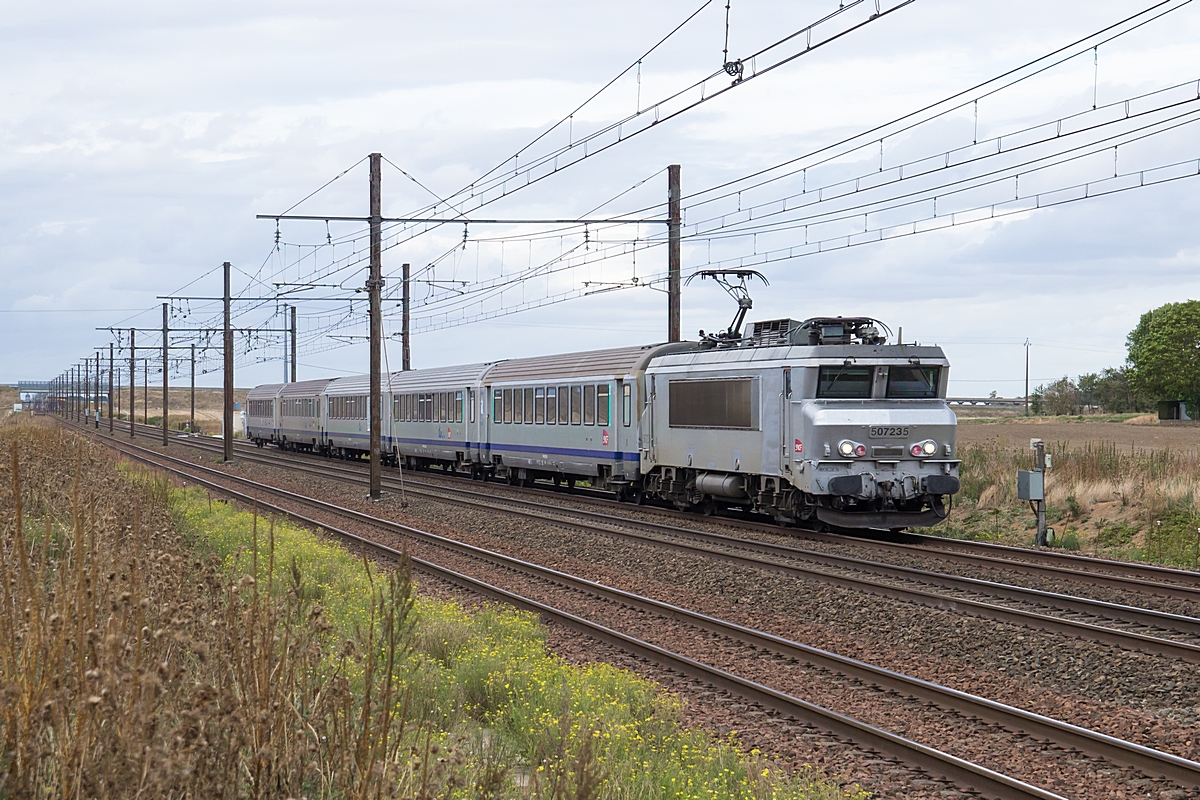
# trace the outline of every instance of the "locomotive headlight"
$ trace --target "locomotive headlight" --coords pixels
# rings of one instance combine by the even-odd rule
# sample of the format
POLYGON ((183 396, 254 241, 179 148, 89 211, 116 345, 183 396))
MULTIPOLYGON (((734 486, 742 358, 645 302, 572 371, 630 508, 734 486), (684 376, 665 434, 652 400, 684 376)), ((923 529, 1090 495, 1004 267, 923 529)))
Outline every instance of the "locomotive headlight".
POLYGON ((853 457, 861 457, 865 455, 867 451, 865 445, 849 440, 844 440, 838 444, 838 450, 841 455, 848 458, 853 457))
POLYGON ((937 443, 931 440, 927 440, 923 442, 914 443, 910 448, 910 452, 913 457, 925 457, 934 455, 937 450, 937 443))

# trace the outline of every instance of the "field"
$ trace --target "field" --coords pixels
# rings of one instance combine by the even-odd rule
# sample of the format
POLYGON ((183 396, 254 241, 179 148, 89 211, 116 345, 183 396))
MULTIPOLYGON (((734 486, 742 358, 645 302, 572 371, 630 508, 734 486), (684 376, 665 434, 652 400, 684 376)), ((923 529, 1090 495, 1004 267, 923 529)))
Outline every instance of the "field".
POLYGON ((1123 420, 1078 418, 961 419, 958 434, 962 486, 951 520, 933 530, 946 535, 1030 544, 1033 536, 1033 515, 1026 503, 1016 498, 1016 470, 1033 468, 1030 438, 1042 438, 1053 462, 1047 476, 1048 519, 1057 536, 1058 545, 1102 555, 1190 566, 1200 563, 1200 474, 1200 426, 1159 426, 1154 419, 1143 416, 1123 420))
POLYGON ((548 800, 619 798, 713 798, 837 800, 851 797, 812 768, 789 774, 758 753, 680 722, 681 701, 653 684, 605 664, 572 666, 548 651, 537 618, 499 606, 476 611, 419 595, 405 563, 390 573, 307 531, 230 505, 119 461, 111 452, 44 421, 0 426, 0 749, 0 797, 83 797, 534 798, 548 800))
MULTIPOLYGON (((196 392, 196 421, 200 430, 207 432, 220 432, 223 413, 223 390, 197 387, 196 392)), ((161 387, 150 386, 146 393, 140 384, 136 389, 136 421, 142 422, 147 416, 151 424, 160 424, 162 412, 162 398, 161 387), (147 401, 149 406, 147 415, 146 410, 147 401)), ((187 423, 190 418, 190 387, 186 385, 169 387, 170 410, 170 423, 173 428, 187 423)), ((129 386, 124 386, 119 393, 119 419, 127 419, 129 408, 129 386)), ((244 403, 249 389, 234 389, 234 402, 244 403)), ((118 408, 114 397, 114 414, 118 408)))

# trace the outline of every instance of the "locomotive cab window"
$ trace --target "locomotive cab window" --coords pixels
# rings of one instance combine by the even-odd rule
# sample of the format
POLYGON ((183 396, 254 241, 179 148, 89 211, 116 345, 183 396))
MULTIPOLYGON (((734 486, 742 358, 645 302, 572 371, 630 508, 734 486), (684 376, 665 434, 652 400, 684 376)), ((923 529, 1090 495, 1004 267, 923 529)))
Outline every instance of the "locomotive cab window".
POLYGON ((937 366, 897 366, 889 367, 887 382, 886 397, 897 399, 928 399, 937 398, 941 367, 937 366))
POLYGON ((817 394, 817 399, 871 399, 874 367, 868 366, 836 365, 827 365, 819 367, 817 394))

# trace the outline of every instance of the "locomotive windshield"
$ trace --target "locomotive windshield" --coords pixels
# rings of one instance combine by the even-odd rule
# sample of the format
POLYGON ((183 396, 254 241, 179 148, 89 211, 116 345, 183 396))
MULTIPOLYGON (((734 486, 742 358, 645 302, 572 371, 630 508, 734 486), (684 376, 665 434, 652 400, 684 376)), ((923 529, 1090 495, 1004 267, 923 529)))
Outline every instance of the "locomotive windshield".
POLYGON ((931 399, 937 397, 940 372, 940 366, 893 366, 889 368, 886 396, 891 399, 931 399))
POLYGON ((830 366, 819 367, 818 384, 816 397, 820 399, 871 399, 874 368, 869 366, 830 366))

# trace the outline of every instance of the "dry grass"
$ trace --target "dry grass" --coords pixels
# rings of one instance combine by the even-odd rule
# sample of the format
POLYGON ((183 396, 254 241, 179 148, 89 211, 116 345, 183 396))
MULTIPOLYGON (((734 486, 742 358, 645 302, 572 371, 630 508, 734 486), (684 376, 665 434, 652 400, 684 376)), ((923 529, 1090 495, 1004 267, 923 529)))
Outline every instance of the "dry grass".
MULTIPOLYGON (((1088 443, 1076 448, 1060 442, 1048 448, 1053 464, 1046 477, 1048 517, 1061 540, 1072 534, 1065 544, 1115 556, 1145 559, 1191 566, 1200 558, 1196 505, 1200 495, 1200 455, 1196 451, 1127 449, 1108 443, 1088 443)), ((956 515, 944 532, 971 538, 1027 539, 1032 525, 1032 511, 1016 495, 1016 471, 1033 468, 1033 452, 992 443, 960 446, 962 491, 956 498, 956 515)))
POLYGON ((138 798, 528 798, 532 800, 592 800, 598 798, 744 798, 748 800, 838 800, 863 794, 841 790, 814 768, 787 775, 759 754, 679 725, 679 701, 640 679, 603 664, 573 667, 547 652, 535 618, 500 608, 469 615, 458 605, 415 599, 407 565, 389 575, 303 530, 270 521, 120 464, 110 452, 46 421, 0 427, 0 604, 0 797, 138 798))
POLYGON ((320 607, 306 598, 304 573, 293 563, 290 586, 260 586, 249 575, 232 581, 217 560, 192 561, 165 515, 167 484, 160 480, 133 492, 106 455, 60 433, 10 427, 5 431, 10 458, 4 497, 7 527, 0 572, 0 626, 0 794, 17 797, 145 797, 384 796, 413 775, 408 753, 426 730, 407 716, 392 667, 404 658, 410 643, 410 584, 404 570, 383 580, 377 589, 372 628, 330 663, 322 642, 329 630, 320 607))

